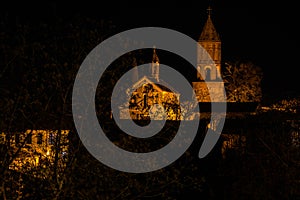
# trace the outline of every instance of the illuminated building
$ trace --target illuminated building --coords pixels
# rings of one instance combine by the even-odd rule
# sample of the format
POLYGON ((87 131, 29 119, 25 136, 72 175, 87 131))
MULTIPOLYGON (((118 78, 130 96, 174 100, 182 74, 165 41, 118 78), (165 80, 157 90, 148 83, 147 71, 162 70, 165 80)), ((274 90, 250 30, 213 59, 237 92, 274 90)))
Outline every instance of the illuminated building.
POLYGON ((224 84, 221 77, 221 42, 219 34, 216 30, 211 18, 211 10, 212 9, 208 8, 208 17, 200 36, 198 42, 203 48, 198 48, 197 57, 197 81, 192 83, 198 102, 219 102, 224 100, 225 95, 224 84), (209 54, 210 58, 205 55, 209 54))
MULTIPOLYGON (((3 132, 0 135, 0 145, 4 145, 8 147, 8 155, 13 159, 9 165, 9 169, 18 171, 23 172, 27 172, 34 171, 35 168, 48 168, 54 164, 57 157, 57 164, 60 168, 65 166, 68 156, 68 150, 69 140, 68 138, 69 130, 61 130, 59 135, 59 130, 27 130, 23 132, 18 131, 10 134, 3 132)), ((46 174, 39 174, 39 176, 46 176, 46 174)))
MULTIPOLYGON (((129 102, 121 106, 120 107, 120 118, 123 119, 131 119, 130 118, 138 120, 147 119, 151 113, 151 105, 158 104, 164 105, 159 109, 164 108, 166 112, 167 117, 158 114, 153 119, 182 120, 179 104, 179 98, 180 94, 172 92, 174 89, 170 90, 168 84, 159 78, 159 59, 154 47, 152 60, 150 67, 151 75, 142 77, 139 81, 136 77, 133 79, 135 83, 132 88, 138 88, 127 93, 132 95, 129 102), (129 110, 125 108, 129 106, 129 110)), ((221 42, 220 37, 214 26, 211 17, 211 10, 209 7, 208 12, 208 17, 199 38, 198 42, 202 48, 197 48, 197 74, 195 74, 197 81, 191 83, 195 92, 197 101, 200 102, 223 102, 225 98, 225 93, 224 84, 221 77, 221 42)), ((137 68, 135 67, 135 74, 137 74, 137 68)))
POLYGON ((168 120, 179 120, 180 118, 179 99, 180 95, 165 82, 159 78, 159 59, 156 52, 154 47, 152 61, 150 65, 151 76, 144 76, 133 85, 132 88, 137 88, 132 91, 127 93, 131 94, 130 100, 128 104, 120 107, 120 118, 123 119, 146 120, 150 119, 159 120, 165 119, 168 120), (129 107, 129 110, 124 107, 129 107), (164 109, 166 114, 164 114, 164 109))

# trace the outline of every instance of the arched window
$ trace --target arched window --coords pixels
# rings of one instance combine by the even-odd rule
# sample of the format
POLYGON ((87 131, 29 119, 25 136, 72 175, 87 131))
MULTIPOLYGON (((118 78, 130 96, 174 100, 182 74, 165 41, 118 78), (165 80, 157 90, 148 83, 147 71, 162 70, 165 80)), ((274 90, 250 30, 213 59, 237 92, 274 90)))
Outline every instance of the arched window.
POLYGON ((211 69, 210 68, 206 68, 205 71, 205 80, 211 80, 211 69))

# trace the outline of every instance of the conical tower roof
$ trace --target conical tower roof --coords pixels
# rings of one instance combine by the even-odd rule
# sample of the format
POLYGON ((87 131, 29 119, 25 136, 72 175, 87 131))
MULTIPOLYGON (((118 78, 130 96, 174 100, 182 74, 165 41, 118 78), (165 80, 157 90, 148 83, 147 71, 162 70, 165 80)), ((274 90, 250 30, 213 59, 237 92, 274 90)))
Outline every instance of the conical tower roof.
POLYGON ((209 6, 208 11, 208 18, 203 28, 202 32, 200 36, 199 41, 220 41, 220 37, 217 31, 216 30, 211 18, 211 14, 210 12, 211 10, 209 6))

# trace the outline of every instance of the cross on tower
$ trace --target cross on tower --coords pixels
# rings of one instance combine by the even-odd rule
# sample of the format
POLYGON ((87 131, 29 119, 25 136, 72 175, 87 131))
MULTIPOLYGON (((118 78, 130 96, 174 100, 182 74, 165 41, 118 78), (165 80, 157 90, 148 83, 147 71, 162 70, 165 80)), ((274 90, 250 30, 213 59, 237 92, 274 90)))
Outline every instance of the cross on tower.
POLYGON ((207 8, 208 16, 212 15, 211 14, 212 8, 210 6, 207 8))

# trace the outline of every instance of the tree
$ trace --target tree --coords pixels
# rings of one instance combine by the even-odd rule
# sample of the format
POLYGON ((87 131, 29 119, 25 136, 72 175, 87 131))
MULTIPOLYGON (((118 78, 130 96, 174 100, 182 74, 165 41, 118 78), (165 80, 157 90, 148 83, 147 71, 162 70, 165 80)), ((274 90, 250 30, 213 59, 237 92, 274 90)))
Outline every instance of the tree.
POLYGON ((223 74, 223 79, 225 83, 225 87, 227 95, 227 102, 260 102, 262 97, 261 83, 263 75, 261 68, 251 62, 247 61, 236 61, 234 62, 225 62, 225 70, 223 74))
POLYGON ((71 89, 80 64, 89 51, 108 36, 108 32, 112 30, 110 22, 102 20, 94 20, 87 18, 74 17, 71 23, 66 23, 59 19, 53 24, 40 21, 34 26, 25 22, 18 24, 12 24, 8 21, 4 21, 4 30, 0 37, 1 64, 0 75, 0 83, 1 99, 0 104, 1 112, 0 131, 5 133, 6 140, 0 144, 0 199, 19 199, 23 197, 32 198, 46 198, 53 199, 62 197, 67 179, 72 173, 75 161, 76 152, 79 147, 77 143, 69 144, 73 149, 73 154, 68 155, 68 162, 66 166, 61 165, 61 148, 60 144, 61 130, 66 128, 71 129, 73 133, 71 116, 71 89), (54 141, 52 157, 54 157, 54 162, 48 162, 39 158, 38 162, 42 165, 23 167, 27 170, 12 170, 8 167, 24 152, 30 155, 37 155, 36 149, 32 147, 32 151, 26 151, 26 139, 29 134, 25 134, 25 130, 35 130, 38 129, 56 129, 58 134, 54 141), (11 145, 17 131, 26 136, 18 145, 11 145), (86 26, 90 28, 81 28, 86 26))

